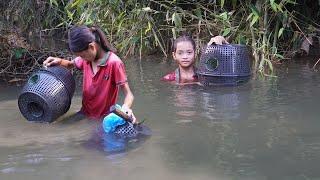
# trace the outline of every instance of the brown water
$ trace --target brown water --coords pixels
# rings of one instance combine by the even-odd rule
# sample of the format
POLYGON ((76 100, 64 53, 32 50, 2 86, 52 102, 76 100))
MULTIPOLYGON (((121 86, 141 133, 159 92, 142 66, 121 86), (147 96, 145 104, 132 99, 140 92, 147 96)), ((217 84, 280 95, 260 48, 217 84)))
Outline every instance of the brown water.
POLYGON ((318 163, 320 159, 320 144, 319 97, 320 79, 319 72, 312 71, 310 65, 302 63, 292 63, 279 69, 277 73, 278 78, 253 78, 247 83, 241 86, 233 87, 214 87, 206 88, 198 86, 177 86, 158 81, 165 73, 176 68, 174 64, 165 63, 158 60, 144 60, 142 65, 138 60, 127 61, 126 65, 132 90, 135 96, 134 109, 136 117, 146 120, 145 125, 151 128, 153 133, 151 137, 124 152, 113 154, 107 153, 102 145, 91 140, 100 124, 86 119, 77 121, 71 116, 81 107, 81 93, 78 89, 75 95, 69 112, 52 124, 30 123, 22 117, 17 106, 17 98, 21 87, 0 85, 0 179, 48 180, 65 179, 71 180, 104 179, 201 179, 229 180, 234 179, 271 180, 319 179, 318 163))

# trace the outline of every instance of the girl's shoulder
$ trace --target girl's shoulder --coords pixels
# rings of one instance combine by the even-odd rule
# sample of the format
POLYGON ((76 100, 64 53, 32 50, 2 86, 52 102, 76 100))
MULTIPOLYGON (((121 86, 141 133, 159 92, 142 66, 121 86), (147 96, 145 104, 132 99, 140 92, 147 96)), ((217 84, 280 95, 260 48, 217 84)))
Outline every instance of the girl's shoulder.
POLYGON ((109 54, 108 62, 112 64, 114 64, 123 63, 119 56, 118 56, 114 53, 110 51, 108 52, 109 54))
POLYGON ((171 72, 163 77, 162 76, 161 80, 166 81, 176 81, 177 79, 178 74, 177 76, 177 70, 176 70, 172 72, 171 72))

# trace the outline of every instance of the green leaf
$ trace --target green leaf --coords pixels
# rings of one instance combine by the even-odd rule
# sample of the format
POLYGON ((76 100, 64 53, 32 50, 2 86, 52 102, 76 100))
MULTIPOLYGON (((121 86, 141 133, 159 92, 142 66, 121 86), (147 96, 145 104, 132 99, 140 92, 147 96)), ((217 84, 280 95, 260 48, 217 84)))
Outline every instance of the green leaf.
POLYGON ((202 19, 202 11, 199 7, 195 9, 194 12, 197 17, 201 19, 202 19))
POLYGON ((177 37, 175 28, 170 29, 172 30, 172 34, 174 39, 178 38, 177 37))
POLYGON ((124 18, 120 20, 117 27, 117 32, 118 36, 119 34, 123 28, 122 29, 122 25, 125 20, 124 18))
POLYGON ((280 54, 275 54, 276 57, 282 59, 284 59, 284 56, 280 54))
POLYGON ((227 12, 224 12, 219 15, 224 21, 226 21, 228 20, 228 16, 227 12))
POLYGON ((250 24, 250 28, 251 27, 258 21, 259 17, 260 16, 254 16, 250 24))
MULTIPOLYGON (((77 0, 75 1, 71 4, 71 8, 75 8, 73 7, 77 6, 82 3, 81 1, 83 0, 77 0)), ((72 2, 72 1, 71 0, 71 2, 72 2)))
POLYGON ((74 11, 73 13, 68 10, 66 10, 68 18, 71 20, 73 20, 74 11))
POLYGON ((172 17, 172 21, 175 25, 175 27, 182 27, 182 24, 181 19, 178 13, 173 13, 172 17))
POLYGON ((280 28, 278 34, 278 38, 281 37, 282 33, 283 35, 284 28, 280 28))
POLYGON ((260 18, 261 14, 258 10, 254 5, 250 4, 250 8, 252 12, 255 16, 259 16, 260 18))
POLYGON ((25 50, 27 49, 19 48, 17 49, 13 49, 14 56, 17 60, 18 59, 22 58, 23 54, 28 51, 25 50))
POLYGON ((140 39, 140 37, 138 36, 133 36, 130 40, 130 41, 132 44, 136 44, 140 39))
POLYGON ((237 39, 236 37, 238 44, 246 44, 247 42, 244 36, 240 35, 238 35, 237 39))
POLYGON ((58 27, 59 27, 65 24, 65 22, 62 22, 57 25, 55 26, 58 27))
POLYGON ((146 35, 149 31, 151 31, 152 26, 150 22, 148 22, 148 26, 145 30, 144 34, 146 35))
POLYGON ((255 14, 251 13, 250 13, 246 20, 246 21, 250 21, 248 20, 252 18, 251 17, 255 14))
POLYGON ((230 28, 226 28, 223 33, 222 36, 227 36, 231 31, 231 29, 230 28))
POLYGON ((223 8, 225 3, 225 0, 220 0, 220 4, 221 8, 223 8))
POLYGON ((274 12, 278 12, 278 8, 276 7, 278 7, 276 3, 274 1, 276 0, 270 0, 270 4, 272 9, 273 9, 274 12))
MULTIPOLYGON (((293 0, 286 0, 286 3, 295 5, 299 4, 295 1, 297 0, 291 1, 293 0)), ((320 6, 320 2, 319 0, 319 4, 320 6)))
POLYGON ((58 6, 58 4, 56 0, 51 0, 49 1, 51 6, 54 4, 56 6, 58 6))

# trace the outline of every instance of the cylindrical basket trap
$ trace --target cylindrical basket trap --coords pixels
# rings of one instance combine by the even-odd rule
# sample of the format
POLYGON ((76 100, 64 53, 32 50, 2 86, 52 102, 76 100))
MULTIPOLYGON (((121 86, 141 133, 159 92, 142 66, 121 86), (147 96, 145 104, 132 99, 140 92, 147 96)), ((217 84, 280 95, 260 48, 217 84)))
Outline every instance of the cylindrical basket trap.
POLYGON ((61 66, 54 66, 46 68, 40 69, 32 74, 24 86, 19 96, 18 100, 18 104, 20 111, 25 118, 29 121, 40 122, 52 122, 65 113, 69 110, 71 103, 72 97, 74 93, 75 89, 75 81, 72 74, 68 69, 61 66))
POLYGON ((201 54, 199 67, 197 72, 200 83, 206 86, 211 85, 237 85, 246 82, 250 79, 251 72, 249 54, 247 47, 245 45, 227 44, 222 45, 214 45, 208 46, 203 49, 201 54))

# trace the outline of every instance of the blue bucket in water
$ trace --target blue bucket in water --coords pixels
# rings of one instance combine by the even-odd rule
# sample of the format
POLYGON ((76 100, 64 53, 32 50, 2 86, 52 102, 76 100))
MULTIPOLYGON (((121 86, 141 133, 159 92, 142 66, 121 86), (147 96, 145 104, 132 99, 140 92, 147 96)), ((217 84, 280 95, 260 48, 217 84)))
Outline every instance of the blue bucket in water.
POLYGON ((22 114, 28 121, 39 122, 52 122, 65 113, 69 110, 71 103, 72 98, 75 90, 75 81, 72 74, 69 69, 65 68, 61 66, 53 66, 51 67, 43 68, 31 74, 23 88, 18 98, 18 103, 19 109, 22 114))
POLYGON ((141 146, 145 141, 151 137, 152 133, 151 129, 145 125, 141 124, 135 125, 130 124, 126 121, 123 125, 119 125, 113 130, 107 133, 102 126, 97 127, 90 139, 84 142, 83 141, 83 145, 90 149, 94 149, 108 154, 106 155, 112 155, 125 153, 129 151, 137 148, 141 146), (128 126, 132 126, 129 129, 128 126))
POLYGON ((134 125, 126 122, 125 124, 118 126, 114 132, 110 133, 103 132, 101 137, 102 139, 101 144, 103 148, 103 151, 109 153, 116 153, 128 151, 128 150, 133 149, 139 146, 148 139, 151 135, 152 134, 150 129, 146 126, 141 124, 139 125, 134 125))
MULTIPOLYGON (((101 144, 104 151, 110 153, 116 153, 123 152, 137 146, 143 142, 149 137, 151 136, 151 130, 146 126, 142 124, 143 122, 139 124, 133 124, 129 121, 124 120, 123 118, 114 113, 111 113, 105 117, 104 117, 101 128, 101 140, 101 144)), ((121 112, 121 107, 118 105, 116 105, 119 109, 121 112)))

